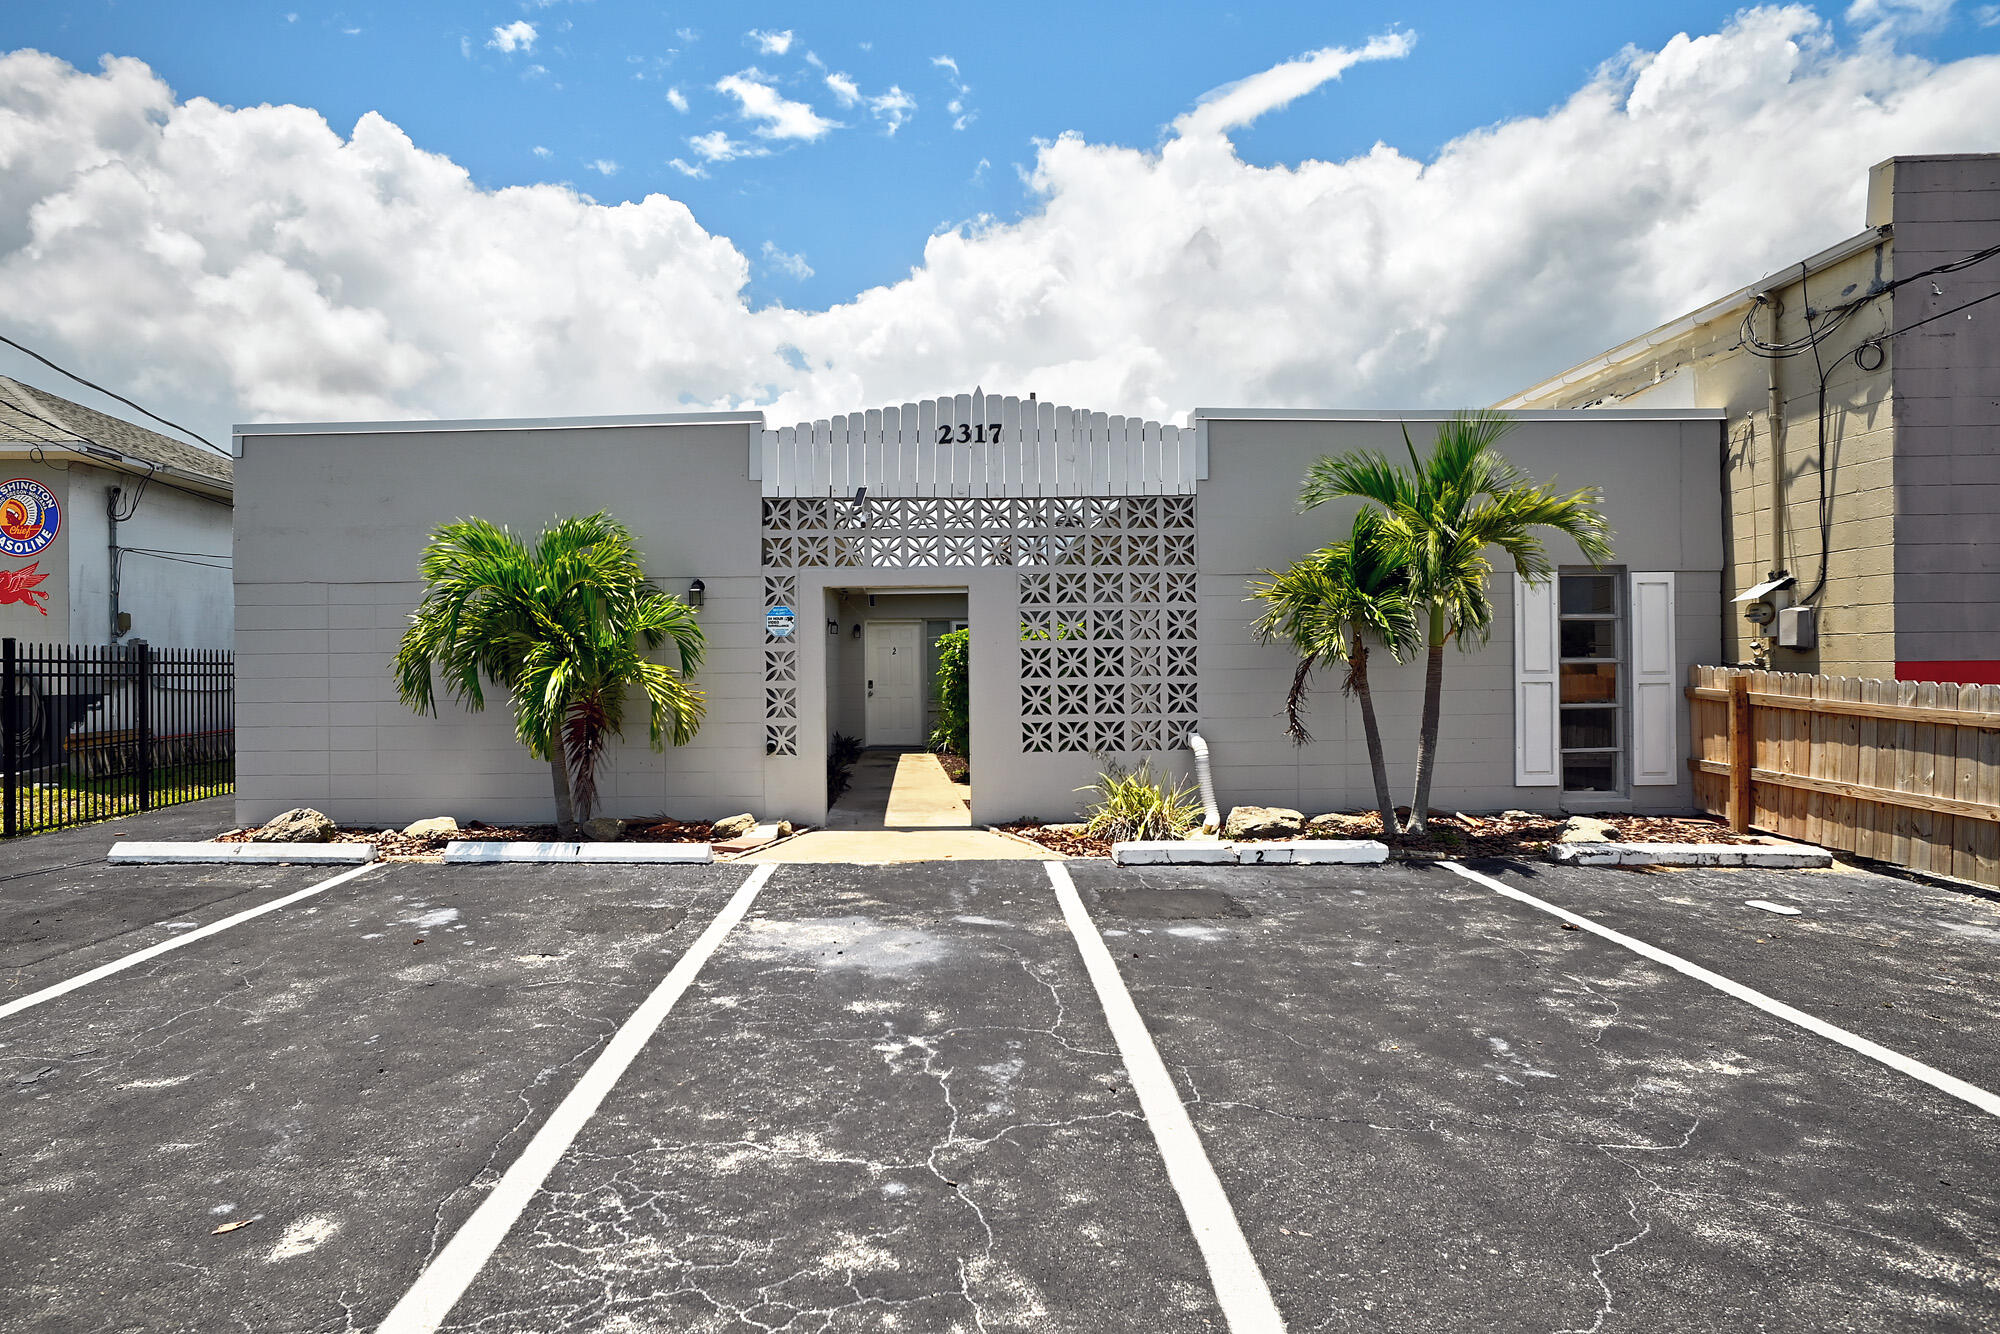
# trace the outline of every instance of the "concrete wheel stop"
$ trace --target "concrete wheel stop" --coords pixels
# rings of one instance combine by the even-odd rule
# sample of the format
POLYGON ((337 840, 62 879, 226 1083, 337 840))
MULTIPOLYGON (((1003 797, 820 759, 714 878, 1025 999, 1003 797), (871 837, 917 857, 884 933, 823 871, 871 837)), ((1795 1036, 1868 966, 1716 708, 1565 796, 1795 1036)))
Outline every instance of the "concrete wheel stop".
POLYGON ((442 859, 449 864, 708 864, 714 860, 712 845, 703 843, 548 842, 455 840, 447 843, 442 859))
POLYGON ((111 864, 249 864, 356 865, 377 860, 377 846, 371 843, 263 843, 196 841, 175 842, 116 842, 106 857, 111 864))
POLYGON ((1587 866, 1732 867, 1787 869, 1814 869, 1832 866, 1833 858, 1824 848, 1771 838, 1758 844, 1733 844, 1596 842, 1556 843, 1549 848, 1549 859, 1557 864, 1587 866))
POLYGON ((1124 841, 1112 844, 1112 860, 1119 865, 1276 865, 1376 864, 1388 860, 1387 844, 1374 840, 1294 840, 1278 842, 1235 842, 1202 840, 1124 841))

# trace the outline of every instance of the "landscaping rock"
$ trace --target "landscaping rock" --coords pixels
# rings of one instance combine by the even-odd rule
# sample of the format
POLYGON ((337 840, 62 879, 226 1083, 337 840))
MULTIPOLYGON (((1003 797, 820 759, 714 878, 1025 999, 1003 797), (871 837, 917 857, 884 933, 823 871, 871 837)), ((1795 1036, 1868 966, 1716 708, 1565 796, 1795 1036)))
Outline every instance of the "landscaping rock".
POLYGON ((747 812, 714 822, 711 828, 711 840, 719 842, 737 838, 747 834, 755 827, 757 822, 753 814, 747 812))
POLYGON ((583 822, 581 830, 585 839, 594 842, 612 842, 621 840, 624 832, 624 821, 607 817, 598 817, 583 822))
POLYGON ((785 820, 777 823, 777 838, 790 838, 796 831, 792 822, 785 820))
POLYGON ((266 823, 249 837, 250 842, 323 843, 331 839, 337 827, 332 819, 319 811, 308 808, 296 808, 282 813, 266 823))
POLYGON ((1510 809, 1501 812, 1499 818, 1505 820, 1514 821, 1535 820, 1543 817, 1536 813, 1524 810, 1510 809))
POLYGON ((1055 833, 1071 836, 1081 836, 1087 832, 1087 824, 1082 822, 1063 822, 1061 823, 1046 824, 1041 827, 1055 833))
POLYGON ((1568 818, 1557 840, 1561 844, 1616 842, 1618 837, 1615 826, 1609 821, 1597 817, 1579 815, 1568 818))
POLYGON ((1233 808, 1229 814, 1223 834, 1224 839, 1296 837, 1304 830, 1304 818, 1301 812, 1289 809, 1245 805, 1233 808))
POLYGON ((454 817, 443 816, 420 819, 410 824, 401 831, 405 836, 415 838, 447 838, 456 837, 460 832, 460 827, 454 817))

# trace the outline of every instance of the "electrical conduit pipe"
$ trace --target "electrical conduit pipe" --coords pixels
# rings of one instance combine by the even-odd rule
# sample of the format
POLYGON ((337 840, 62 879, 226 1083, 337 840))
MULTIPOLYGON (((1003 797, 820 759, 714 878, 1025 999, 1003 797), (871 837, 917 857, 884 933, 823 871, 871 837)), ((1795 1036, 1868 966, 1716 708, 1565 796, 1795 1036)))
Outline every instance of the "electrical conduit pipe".
POLYGON ((1222 825, 1222 819, 1215 795, 1210 766, 1208 745, 1198 731, 1191 730, 1188 736, 1188 745, 1193 755, 1198 785, 1204 808, 1204 832, 1219 833, 1222 825))

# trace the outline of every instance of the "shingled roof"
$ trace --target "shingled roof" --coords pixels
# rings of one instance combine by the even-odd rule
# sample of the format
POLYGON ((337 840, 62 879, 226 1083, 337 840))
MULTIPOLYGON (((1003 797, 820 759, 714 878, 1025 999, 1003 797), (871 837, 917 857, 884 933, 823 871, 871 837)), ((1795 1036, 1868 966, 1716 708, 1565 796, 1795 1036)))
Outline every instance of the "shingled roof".
POLYGON ((112 450, 130 460, 161 465, 227 486, 233 481, 231 459, 0 375, 0 447, 9 444, 71 445, 87 449, 94 445, 112 450))

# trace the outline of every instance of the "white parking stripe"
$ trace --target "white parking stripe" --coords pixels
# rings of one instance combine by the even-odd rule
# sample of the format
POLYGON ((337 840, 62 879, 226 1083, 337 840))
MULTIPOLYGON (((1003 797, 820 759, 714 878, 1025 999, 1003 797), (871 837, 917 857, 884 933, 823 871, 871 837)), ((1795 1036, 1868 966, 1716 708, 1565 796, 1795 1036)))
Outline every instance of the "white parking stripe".
POLYGON ((44 1003, 169 952, 222 932, 242 923, 318 894, 365 874, 382 864, 376 863, 346 871, 323 881, 146 948, 75 976, 52 986, 0 1005, 0 1019, 44 1003))
POLYGON ((1777 1017, 1825 1038, 1995 1116, 2000 1116, 2000 1096, 1890 1049, 1655 946, 1602 925, 1589 918, 1563 909, 1453 861, 1440 864, 1461 876, 1595 934, 1777 1017))
POLYGON ((746 913, 776 864, 758 865, 696 941, 614 1035, 489 1194, 420 1275, 379 1327, 378 1334, 429 1334, 437 1330, 539 1190, 566 1151, 661 1024, 717 947, 746 913))
POLYGON ((1133 1088, 1210 1273, 1216 1295, 1232 1334, 1264 1334, 1286 1328, 1225 1192, 1158 1051, 1108 951, 1082 903, 1065 866, 1049 862, 1046 869, 1105 1014, 1133 1088))

